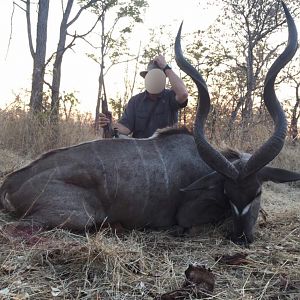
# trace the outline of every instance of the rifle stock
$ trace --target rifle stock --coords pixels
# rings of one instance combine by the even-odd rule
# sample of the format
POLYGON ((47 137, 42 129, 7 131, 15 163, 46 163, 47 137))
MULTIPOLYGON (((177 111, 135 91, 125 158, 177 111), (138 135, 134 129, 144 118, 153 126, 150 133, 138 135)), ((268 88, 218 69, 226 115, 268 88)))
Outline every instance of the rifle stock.
POLYGON ((103 97, 102 100, 102 112, 110 121, 110 123, 106 125, 103 129, 103 138, 112 138, 113 134, 112 125, 112 113, 108 110, 108 106, 107 102, 106 97, 103 97))
POLYGON ((112 128, 112 114, 108 109, 108 105, 107 100, 105 86, 103 82, 103 90, 104 94, 103 94, 101 106, 102 108, 102 113, 108 118, 110 122, 103 128, 103 138, 113 138, 113 137, 117 138, 119 137, 118 128, 112 128))

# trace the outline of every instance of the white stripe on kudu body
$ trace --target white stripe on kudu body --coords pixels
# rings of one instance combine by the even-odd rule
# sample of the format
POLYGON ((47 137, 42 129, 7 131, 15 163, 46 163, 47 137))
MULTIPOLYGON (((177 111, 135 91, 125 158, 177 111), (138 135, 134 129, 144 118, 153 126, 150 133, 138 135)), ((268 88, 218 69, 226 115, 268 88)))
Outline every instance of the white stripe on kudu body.
POLYGON ((101 157, 99 154, 99 152, 95 148, 95 144, 92 144, 92 148, 93 152, 97 159, 101 164, 103 171, 103 187, 105 192, 105 196, 106 196, 108 200, 109 198, 109 194, 107 181, 106 174, 105 166, 101 157))
POLYGON ((146 163, 144 158, 143 155, 142 151, 136 140, 134 138, 134 143, 141 160, 144 169, 145 179, 146 181, 145 192, 147 195, 144 200, 143 210, 144 209, 146 208, 149 201, 150 193, 150 181, 147 167, 147 163, 146 163))
POLYGON ((164 172, 164 180, 166 188, 167 194, 169 197, 170 193, 169 182, 169 178, 166 165, 164 161, 163 157, 159 148, 157 144, 156 140, 153 140, 154 147, 157 153, 158 153, 158 157, 159 157, 162 163, 163 168, 164 172))
POLYGON ((120 179, 118 166, 115 162, 114 164, 114 168, 116 172, 116 187, 114 197, 114 199, 117 199, 117 197, 119 186, 119 181, 120 179))

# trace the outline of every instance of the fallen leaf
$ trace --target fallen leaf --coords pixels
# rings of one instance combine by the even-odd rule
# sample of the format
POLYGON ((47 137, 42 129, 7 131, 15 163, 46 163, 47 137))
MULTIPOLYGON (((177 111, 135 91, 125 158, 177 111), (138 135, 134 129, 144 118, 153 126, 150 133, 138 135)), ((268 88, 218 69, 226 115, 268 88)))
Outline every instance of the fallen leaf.
POLYGON ((165 293, 154 298, 154 300, 180 300, 191 299, 191 297, 201 298, 205 298, 211 295, 214 289, 215 281, 214 275, 210 269, 206 269, 205 266, 194 266, 191 263, 185 273, 186 278, 181 289, 177 289, 170 292, 165 293))
POLYGON ((214 275, 210 269, 206 269, 205 266, 195 266, 190 264, 188 268, 185 272, 186 278, 185 286, 193 285, 197 285, 197 289, 201 288, 204 292, 211 293, 212 293, 214 289, 215 280, 214 275))

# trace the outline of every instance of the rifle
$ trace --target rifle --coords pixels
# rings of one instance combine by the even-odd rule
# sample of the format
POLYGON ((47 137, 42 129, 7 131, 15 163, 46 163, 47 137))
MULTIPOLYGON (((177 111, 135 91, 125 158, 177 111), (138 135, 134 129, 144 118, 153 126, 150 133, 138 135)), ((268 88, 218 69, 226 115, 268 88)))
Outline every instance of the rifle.
POLYGON ((103 138, 110 138, 114 137, 117 138, 119 137, 118 128, 112 128, 112 114, 108 109, 107 99, 105 87, 104 82, 103 83, 103 95, 101 100, 102 112, 109 120, 110 121, 103 129, 103 138))

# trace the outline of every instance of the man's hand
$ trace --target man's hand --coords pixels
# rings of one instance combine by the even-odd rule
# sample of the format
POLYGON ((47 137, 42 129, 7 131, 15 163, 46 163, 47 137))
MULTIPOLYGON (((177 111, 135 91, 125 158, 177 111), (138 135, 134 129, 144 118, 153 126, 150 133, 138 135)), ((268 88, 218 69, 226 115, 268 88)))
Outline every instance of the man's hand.
MULTIPOLYGON (((186 88, 181 78, 178 77, 173 71, 169 70, 168 69, 167 75, 165 71, 165 73, 168 78, 172 88, 176 95, 176 101, 180 103, 185 103, 188 98, 188 93, 186 88)), ((166 67, 167 64, 165 59, 163 55, 159 55, 154 58, 154 60, 157 64, 162 70, 166 67)))
MULTIPOLYGON (((119 133, 122 134, 127 135, 131 133, 131 132, 128 128, 123 125, 119 123, 113 123, 111 127, 118 128, 119 133)), ((99 126, 102 128, 106 127, 109 123, 110 125, 110 119, 106 117, 106 115, 102 113, 100 113, 99 116, 99 126)), ((110 111, 109 113, 111 113, 110 111)))
POLYGON ((154 58, 154 60, 161 69, 163 70, 164 68, 167 64, 165 59, 163 55, 158 55, 158 56, 154 58))
POLYGON ((103 128, 109 124, 110 124, 110 119, 106 117, 106 115, 102 113, 100 113, 99 116, 99 125, 102 129, 103 128))

